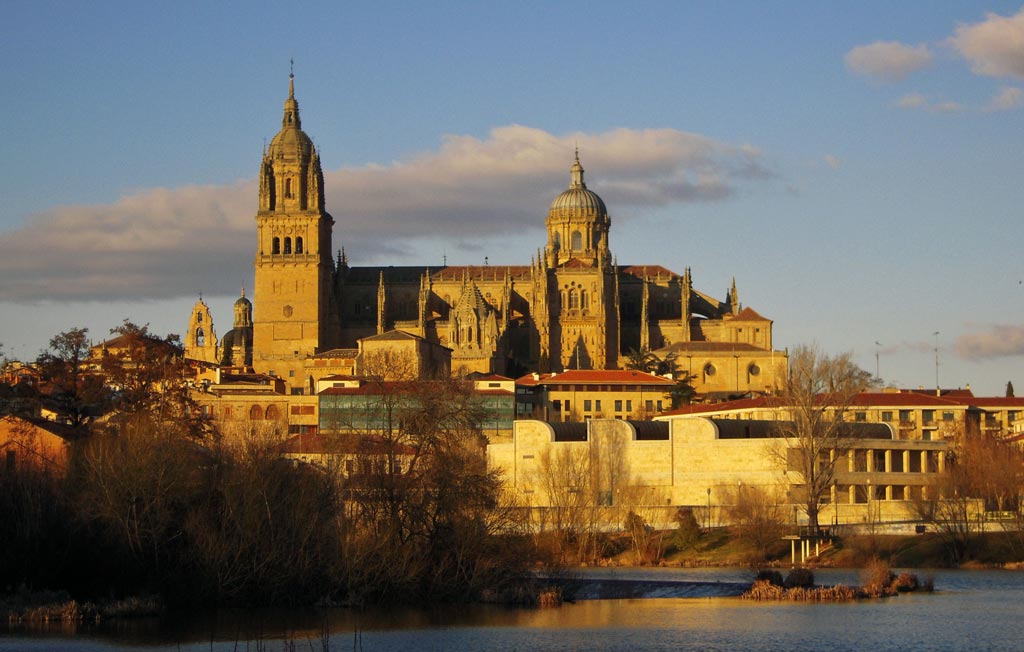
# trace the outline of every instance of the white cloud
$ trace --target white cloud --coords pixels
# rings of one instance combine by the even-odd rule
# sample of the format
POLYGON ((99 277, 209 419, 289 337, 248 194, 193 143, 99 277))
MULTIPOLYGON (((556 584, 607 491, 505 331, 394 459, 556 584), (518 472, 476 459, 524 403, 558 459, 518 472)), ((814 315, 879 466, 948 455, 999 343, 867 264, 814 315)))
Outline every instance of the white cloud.
POLYGON ((888 81, 897 81, 903 79, 911 73, 932 63, 933 57, 926 44, 912 46, 893 41, 879 41, 870 44, 855 47, 846 54, 844 60, 848 69, 855 73, 888 81))
POLYGON ((949 42, 962 56, 969 60, 975 73, 988 76, 1009 76, 1024 80, 1024 7, 1016 15, 1006 17, 993 13, 987 13, 984 21, 975 24, 959 25, 949 42))
MULTIPOLYGON (((573 146, 578 143, 589 186, 603 197, 618 225, 628 220, 631 210, 689 202, 722 200, 734 194, 741 183, 772 176, 758 150, 750 146, 721 143, 700 135, 671 129, 618 129, 602 133, 556 136, 539 129, 513 125, 493 129, 485 139, 461 135, 446 136, 438 150, 387 164, 373 164, 325 172, 327 208, 335 219, 334 245, 360 252, 360 259, 377 258, 399 264, 419 264, 408 257, 417 242, 444 237, 455 247, 505 234, 536 230, 540 235, 549 202, 568 185, 573 146)), ((147 298, 193 296, 198 292, 233 294, 250 277, 255 235, 256 183, 252 179, 225 186, 197 186, 139 191, 108 205, 57 207, 32 217, 19 229, 0 233, 0 300, 147 298)))
POLYGON ((946 113, 961 112, 968 109, 961 103, 951 101, 931 102, 923 95, 919 93, 909 93, 899 98, 894 104, 896 107, 906 109, 920 109, 934 113, 946 113))
POLYGON ((903 96, 896 102, 896 106, 902 108, 917 108, 927 106, 928 102, 924 95, 917 93, 910 93, 903 96))
POLYGON ((986 108, 987 111, 992 112, 1011 110, 1024 106, 1024 91, 1017 87, 1006 86, 1001 88, 999 92, 992 98, 986 108))
POLYGON ((979 360, 1024 355, 1024 326, 1014 325, 993 325, 981 332, 969 333, 958 337, 954 344, 954 349, 959 356, 968 360, 979 360))
POLYGON ((837 169, 841 166, 841 162, 839 158, 833 155, 829 154, 824 157, 824 160, 827 166, 832 169, 837 169))

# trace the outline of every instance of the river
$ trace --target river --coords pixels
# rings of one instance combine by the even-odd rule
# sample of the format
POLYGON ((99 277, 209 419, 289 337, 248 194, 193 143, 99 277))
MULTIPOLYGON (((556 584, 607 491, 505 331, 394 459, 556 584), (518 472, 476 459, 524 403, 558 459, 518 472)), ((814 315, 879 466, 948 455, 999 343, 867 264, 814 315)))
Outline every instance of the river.
MULTIPOLYGON (((904 594, 890 599, 827 604, 755 603, 728 596, 735 592, 733 583, 749 581, 750 572, 736 569, 653 569, 592 569, 580 573, 586 587, 605 581, 640 583, 646 597, 623 599, 585 599, 551 609, 523 609, 486 605, 466 605, 433 609, 388 609, 357 613, 349 610, 223 610, 99 624, 57 625, 0 630, 0 650, 110 651, 273 651, 290 649, 320 651, 326 639, 331 650, 361 650, 368 652, 481 650, 547 652, 572 651, 796 651, 996 650, 1024 650, 1024 571, 916 571, 920 577, 934 577, 936 593, 904 594)), ((820 584, 858 583, 856 571, 819 570, 815 575, 820 584)))

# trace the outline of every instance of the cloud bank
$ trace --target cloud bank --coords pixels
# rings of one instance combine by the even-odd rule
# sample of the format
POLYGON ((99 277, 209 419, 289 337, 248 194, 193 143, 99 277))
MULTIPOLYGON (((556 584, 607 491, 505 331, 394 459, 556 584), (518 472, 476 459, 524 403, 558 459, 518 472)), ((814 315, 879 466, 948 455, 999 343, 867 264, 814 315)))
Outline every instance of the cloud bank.
POLYGON ((850 50, 844 58, 847 68, 854 73, 887 81, 900 81, 911 73, 932 63, 933 57, 926 44, 912 46, 893 41, 884 42, 878 41, 867 45, 858 46, 850 50))
POLYGON ((1024 326, 1014 325, 992 325, 985 331, 966 334, 958 337, 954 344, 954 349, 958 356, 968 360, 976 361, 995 358, 1024 355, 1024 326))
POLYGON ((989 12, 983 22, 956 26, 954 35, 949 39, 950 45, 962 56, 970 61, 973 72, 980 75, 1000 77, 1007 76, 1024 79, 1024 7, 1016 15, 1005 17, 989 12))
MULTIPOLYGON (((373 257, 399 264, 419 264, 410 258, 418 242, 436 237, 451 240, 453 248, 471 248, 474 241, 542 227, 549 202, 568 185, 573 147, 578 143, 589 186, 602 196, 619 225, 637 210, 689 202, 718 201, 732 196, 745 183, 773 176, 757 148, 723 143, 696 134, 670 129, 619 129, 597 134, 553 135, 541 129, 512 125, 493 129, 486 138, 446 135, 438 149, 394 162, 324 171, 327 208, 335 219, 334 244, 360 253, 361 262, 373 257)), ((248 180, 228 185, 143 190, 106 205, 60 206, 33 216, 22 227, 0 234, 0 300, 14 301, 171 298, 206 293, 234 294, 249 277, 255 242, 256 182, 248 180)))

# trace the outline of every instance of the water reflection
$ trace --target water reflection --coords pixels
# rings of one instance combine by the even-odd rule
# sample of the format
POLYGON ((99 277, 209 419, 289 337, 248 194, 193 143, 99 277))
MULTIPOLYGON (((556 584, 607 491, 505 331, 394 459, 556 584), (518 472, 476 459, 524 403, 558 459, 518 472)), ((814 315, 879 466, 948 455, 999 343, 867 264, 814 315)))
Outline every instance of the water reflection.
MULTIPOLYGON (((397 609, 360 612, 345 610, 224 610, 195 614, 175 614, 161 619, 15 629, 0 637, 0 650, 283 650, 285 641, 294 641, 297 649, 320 649, 320 634, 327 632, 332 650, 361 649, 369 651, 532 650, 729 650, 827 649, 831 650, 1017 650, 1024 639, 1024 612, 1019 598, 1024 590, 1024 572, 945 572, 935 574, 939 594, 905 595, 887 600, 832 604, 752 603, 733 598, 712 597, 581 601, 555 609, 536 610, 477 605, 422 609, 397 609)), ((749 578, 747 571, 658 569, 601 570, 583 572, 586 578, 655 581, 732 582, 749 578)), ((821 582, 857 582, 857 572, 825 571, 817 573, 821 582)))

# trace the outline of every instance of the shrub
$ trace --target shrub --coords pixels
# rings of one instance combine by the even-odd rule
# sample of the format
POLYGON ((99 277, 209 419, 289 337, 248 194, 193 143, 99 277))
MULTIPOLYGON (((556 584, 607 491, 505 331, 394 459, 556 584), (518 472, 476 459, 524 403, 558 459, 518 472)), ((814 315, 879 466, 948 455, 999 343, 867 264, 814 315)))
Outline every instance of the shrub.
POLYGON ((681 551, 689 549, 694 547, 700 538, 700 527, 692 508, 685 507, 680 507, 674 516, 677 526, 672 535, 672 544, 674 548, 681 551))
POLYGON ((806 588, 814 586, 814 575, 812 571, 806 568, 793 568, 787 575, 784 584, 788 588, 799 587, 806 588))
POLYGON ((863 572, 863 589, 866 595, 873 597, 891 594, 893 591, 892 586, 896 578, 887 563, 877 558, 867 564, 863 572))
POLYGON ((895 580, 894 587, 897 592, 907 592, 916 591, 919 587, 919 582, 917 577, 915 574, 904 572, 899 575, 895 580))
POLYGON ((780 572, 776 570, 762 569, 757 572, 754 581, 757 582, 767 582, 775 586, 781 587, 784 584, 782 576, 780 572))

